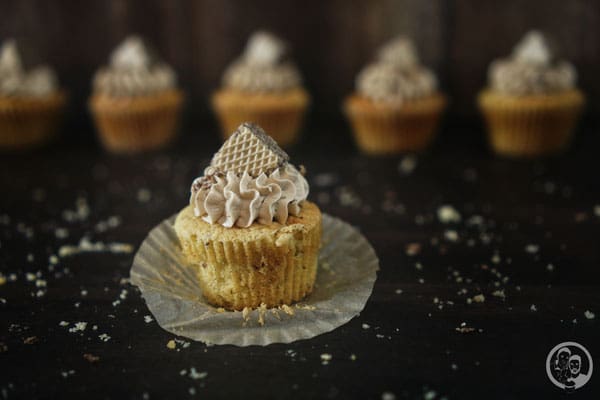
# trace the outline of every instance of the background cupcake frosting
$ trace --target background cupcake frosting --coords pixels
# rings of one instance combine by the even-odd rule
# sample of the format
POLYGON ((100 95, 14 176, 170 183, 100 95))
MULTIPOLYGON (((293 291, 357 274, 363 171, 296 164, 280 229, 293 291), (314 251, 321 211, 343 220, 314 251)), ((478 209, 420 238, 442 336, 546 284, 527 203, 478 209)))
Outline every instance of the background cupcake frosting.
POLYGON ((411 40, 404 36, 400 36, 383 45, 379 50, 375 62, 368 65, 361 71, 356 80, 357 91, 370 99, 379 101, 398 102, 421 98, 429 95, 437 90, 437 81, 435 75, 428 69, 420 64, 416 50, 411 40))
POLYGON ((44 65, 35 67, 28 71, 23 68, 20 55, 15 40, 10 39, 3 42, 0 52, 0 95, 5 96, 31 96, 35 97, 44 96, 56 91, 58 88, 58 83, 57 78, 53 70, 49 67, 44 65))
POLYGON ((176 75, 172 68, 159 60, 152 54, 139 36, 129 36, 110 54, 110 65, 99 69, 94 76, 93 85, 96 92, 116 97, 127 96, 142 96, 170 89, 176 87, 176 75))
POLYGON ((489 79, 491 88, 500 92, 512 95, 523 95, 549 93, 567 90, 575 87, 577 76, 574 66, 568 61, 556 59, 544 35, 538 31, 529 31, 515 47, 510 57, 494 61, 491 65, 489 71, 489 79))
POLYGON ((286 42, 272 34, 264 31, 260 31, 253 34, 249 39, 243 54, 225 70, 223 78, 223 85, 242 91, 253 92, 279 92, 291 89, 300 85, 302 81, 300 73, 296 67, 289 59, 289 48, 286 42))

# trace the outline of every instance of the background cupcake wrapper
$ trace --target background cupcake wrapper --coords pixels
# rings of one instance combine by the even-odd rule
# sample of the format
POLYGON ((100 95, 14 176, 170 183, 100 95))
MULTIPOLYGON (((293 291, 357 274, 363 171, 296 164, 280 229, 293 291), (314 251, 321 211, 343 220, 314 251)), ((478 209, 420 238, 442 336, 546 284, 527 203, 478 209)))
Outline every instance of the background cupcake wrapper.
POLYGON ((90 105, 99 138, 106 149, 118 153, 123 153, 157 149, 169 143, 176 136, 180 114, 184 99, 183 93, 178 90, 171 90, 152 96, 128 99, 119 99, 115 100, 98 95, 94 95, 90 101, 90 105))
POLYGON ((212 101, 212 106, 218 118, 223 138, 228 139, 242 122, 252 122, 260 126, 273 137, 280 146, 286 147, 292 145, 297 141, 310 100, 309 96, 304 89, 295 89, 285 94, 269 94, 261 95, 238 93, 225 89, 221 89, 213 94, 212 101))
POLYGON ((32 147, 44 144, 53 138, 57 133, 63 114, 67 99, 66 93, 60 91, 43 98, 0 98, 0 148, 21 149, 32 147))
POLYGON ((500 154, 510 156, 533 156, 548 155, 565 149, 573 136, 580 112, 583 108, 585 101, 583 94, 577 90, 571 90, 561 94, 520 97, 498 95, 491 91, 483 91, 478 98, 478 103, 483 112, 487 125, 488 139, 493 149, 500 154))
POLYGON ((372 101, 357 95, 353 95, 347 98, 344 105, 344 111, 350 122, 356 143, 362 151, 371 154, 392 154, 400 152, 421 151, 431 144, 437 134, 438 124, 446 104, 446 98, 441 94, 437 93, 427 98, 406 103, 401 106, 381 107, 375 106, 372 101))
POLYGON ((356 229, 340 220, 324 213, 322 244, 319 256, 319 268, 314 290, 304 301, 290 307, 294 314, 290 315, 280 309, 251 311, 245 321, 243 312, 221 312, 203 299, 193 268, 187 265, 181 256, 179 241, 173 228, 174 216, 164 221, 153 229, 141 245, 135 257, 131 270, 131 282, 139 287, 151 313, 162 328, 174 334, 211 344, 228 344, 240 346, 259 345, 263 346, 274 343, 290 343, 298 340, 311 338, 330 331, 344 324, 361 312, 372 292, 379 265, 375 251, 363 235, 356 229), (264 320, 263 327, 258 323, 261 313, 264 320))

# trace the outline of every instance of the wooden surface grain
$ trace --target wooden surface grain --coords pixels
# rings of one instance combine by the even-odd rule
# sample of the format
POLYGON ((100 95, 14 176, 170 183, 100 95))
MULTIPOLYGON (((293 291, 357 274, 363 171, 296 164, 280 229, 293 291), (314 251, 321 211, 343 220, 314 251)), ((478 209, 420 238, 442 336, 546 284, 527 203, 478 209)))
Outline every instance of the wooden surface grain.
POLYGON ((175 68, 181 85, 189 94, 189 115, 209 115, 209 95, 219 84, 223 70, 242 50, 249 34, 258 29, 269 29, 289 41, 306 84, 313 97, 313 112, 325 115, 339 115, 341 100, 353 89, 356 73, 373 58, 376 47, 397 34, 407 34, 415 40, 423 62, 438 74, 441 87, 451 98, 449 115, 474 119, 477 115, 475 96, 485 83, 487 67, 494 58, 507 56, 516 42, 531 28, 547 32, 565 57, 573 62, 579 73, 580 86, 588 96, 590 114, 600 111, 600 79, 596 71, 600 64, 599 39, 600 2, 592 0, 513 0, 500 2, 487 0, 380 0, 358 1, 339 0, 317 1, 292 0, 283 2, 276 0, 198 0, 101 0, 77 1, 10 0, 0 2, 0 40, 15 37, 25 55, 26 66, 45 61, 55 67, 62 83, 71 92, 72 108, 69 118, 74 126, 91 126, 85 112, 94 70, 107 62, 111 50, 130 33, 142 34, 162 57, 175 68))
MULTIPOLYGON (((381 267, 373 293, 362 314, 336 330, 310 340, 260 347, 209 346, 173 336, 160 328, 152 318, 137 289, 127 284, 133 253, 96 252, 59 256, 61 247, 78 244, 83 236, 94 242, 131 244, 135 251, 151 228, 186 204, 190 182, 203 169, 218 144, 216 131, 200 127, 205 137, 187 132, 171 150, 145 156, 117 157, 108 155, 92 145, 63 140, 31 154, 0 155, 0 398, 154 399, 159 398, 359 398, 363 399, 566 398, 548 381, 544 364, 550 348, 568 339, 585 345, 596 361, 600 351, 600 249, 600 185, 595 173, 599 170, 597 128, 587 126, 571 151, 562 157, 537 161, 514 161, 495 158, 486 151, 475 128, 449 127, 430 152, 418 157, 367 158, 358 154, 350 144, 348 131, 342 126, 320 126, 291 153, 294 162, 307 166, 312 199, 326 212, 357 226, 376 249, 381 267), (461 222, 443 223, 437 215, 442 205, 450 205, 461 214, 461 222), (456 331, 462 326, 475 329, 468 334, 456 331), (473 300, 482 293, 484 302, 473 300)), ((597 370, 588 385, 568 397, 572 399, 598 398, 600 387, 597 370)))

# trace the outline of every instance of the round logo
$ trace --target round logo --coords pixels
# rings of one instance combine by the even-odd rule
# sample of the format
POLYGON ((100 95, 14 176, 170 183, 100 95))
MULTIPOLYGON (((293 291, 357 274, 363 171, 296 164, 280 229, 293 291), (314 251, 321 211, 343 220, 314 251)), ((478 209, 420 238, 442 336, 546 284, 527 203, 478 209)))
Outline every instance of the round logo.
POLYGON ((586 384, 591 377, 593 370, 593 363, 592 358, 588 350, 578 343, 574 342, 564 342, 557 345, 549 352, 546 362, 546 372, 551 382, 558 387, 567 391, 573 391, 580 388, 586 384))

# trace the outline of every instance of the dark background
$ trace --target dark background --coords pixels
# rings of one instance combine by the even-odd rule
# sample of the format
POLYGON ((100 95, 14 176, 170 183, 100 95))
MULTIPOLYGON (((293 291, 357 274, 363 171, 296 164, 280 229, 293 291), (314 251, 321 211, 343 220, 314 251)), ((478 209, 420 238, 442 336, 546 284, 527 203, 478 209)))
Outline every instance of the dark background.
POLYGON ((0 40, 12 36, 19 40, 28 65, 45 60, 57 69, 63 84, 71 93, 70 111, 58 141, 28 154, 0 154, 0 273, 10 278, 0 286, 0 399, 116 399, 211 398, 304 399, 308 398, 407 399, 596 399, 600 390, 600 371, 597 367, 588 385, 570 396, 551 385, 543 364, 550 349, 564 341, 577 341, 586 347, 600 367, 600 201, 598 116, 600 81, 600 1, 570 1, 408 1, 156 1, 4 1, 0 0, 0 40), (207 346, 197 341, 170 351, 166 343, 178 338, 143 318, 150 314, 138 290, 126 282, 134 254, 88 253, 61 258, 51 269, 48 260, 63 245, 76 245, 85 234, 93 241, 130 243, 136 250, 151 229, 187 204, 190 184, 218 148, 220 136, 207 106, 208 95, 217 86, 224 67, 241 51, 248 34, 258 28, 272 29, 290 41, 314 100, 301 143, 290 151, 291 160, 307 167, 312 199, 325 212, 358 227, 376 250, 381 268, 372 295, 362 313, 343 327, 309 340, 261 347, 207 346), (495 157, 485 149, 483 129, 474 105, 474 95, 485 83, 487 66, 493 58, 507 55, 516 41, 532 26, 549 32, 578 69, 580 85, 590 101, 573 147, 563 155, 544 160, 508 160, 495 157), (414 36, 425 64, 433 66, 452 101, 438 139, 427 153, 418 156, 366 157, 352 148, 351 134, 340 113, 340 101, 352 88, 355 74, 370 58, 376 46, 399 32, 414 36), (116 44, 133 31, 144 35, 175 68, 189 97, 180 139, 171 148, 152 154, 114 157, 97 146, 86 106, 92 75, 116 44), (462 214, 461 222, 445 224, 438 220, 437 209, 449 203, 462 214), (85 218, 69 221, 64 214, 75 209, 77 199, 85 199, 90 211, 85 218), (113 215, 121 219, 120 225, 104 231, 97 227, 113 215), (180 373, 193 367, 209 375, 198 381, 180 373), (89 322, 85 332, 68 332, 77 320, 89 322), (467 303, 476 294, 486 295, 484 303, 467 303), (320 359, 324 353, 333 355, 327 366, 320 359), (463 322, 475 331, 458 333, 463 322), (406 250, 417 245, 421 252, 412 256, 406 250), (103 332, 112 338, 106 343, 97 336, 103 332), (36 287, 37 278, 47 281, 46 287, 36 287), (503 289, 505 298, 492 294, 503 289), (457 241, 447 239, 452 230, 457 241))
POLYGON ((0 4, 0 39, 13 37, 18 40, 28 64, 46 62, 55 67, 63 84, 72 94, 69 133, 85 131, 86 138, 91 135, 91 125, 85 109, 93 72, 107 61, 110 52, 127 34, 138 33, 144 36, 177 71, 181 87, 189 94, 186 125, 198 129, 206 123, 213 123, 208 108, 208 96, 219 84, 223 70, 242 50, 248 35, 256 29, 264 28, 273 31, 291 42, 296 60, 313 98, 313 119, 340 122, 340 101, 352 90, 355 75, 371 58, 377 46, 397 34, 406 33, 415 40, 424 64, 433 68, 438 74, 442 90, 448 93, 451 100, 448 116, 453 121, 478 122, 474 99, 478 90, 485 84, 487 67, 494 58, 508 55, 514 45, 528 29, 536 28, 547 32, 565 57, 574 63, 579 73, 579 84, 589 98, 588 117, 600 109, 600 76, 597 72, 600 58, 600 2, 592 0, 511 0, 499 2, 492 0, 379 0, 363 1, 341 0, 318 1, 236 0, 90 0, 86 1, 2 0, 0 4))

